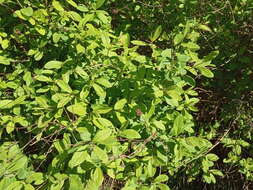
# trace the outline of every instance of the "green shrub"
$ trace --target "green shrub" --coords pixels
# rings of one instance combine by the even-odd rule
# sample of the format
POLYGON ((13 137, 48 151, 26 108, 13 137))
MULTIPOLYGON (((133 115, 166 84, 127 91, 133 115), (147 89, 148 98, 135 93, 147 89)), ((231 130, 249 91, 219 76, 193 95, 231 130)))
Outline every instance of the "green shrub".
MULTIPOLYGON (((180 19, 181 24, 176 22, 172 24, 172 29, 169 34, 163 25, 157 25, 148 32, 148 41, 137 38, 135 33, 127 32, 126 27, 114 29, 111 25, 112 17, 101 8, 111 5, 102 0, 85 2, 69 0, 63 2, 57 1, 47 1, 41 2, 24 0, 25 1, 0 1, 0 96, 0 134, 1 138, 0 153, 0 189, 48 189, 52 190, 69 189, 98 189, 105 186, 106 179, 110 178, 123 183, 122 189, 169 189, 171 179, 183 171, 190 182, 200 175, 206 183, 216 183, 216 176, 223 176, 222 172, 212 166, 220 157, 210 152, 216 145, 211 143, 210 133, 199 133, 194 123, 192 113, 198 111, 195 105, 199 102, 195 79, 202 77, 212 78, 212 62, 219 53, 215 50, 200 56, 201 46, 198 41, 201 32, 212 32, 209 27, 193 19, 180 19), (139 50, 147 48, 152 53, 146 54, 139 50), (161 41, 170 45, 160 47, 161 41)), ((240 164, 245 165, 252 160, 247 159, 240 164)))

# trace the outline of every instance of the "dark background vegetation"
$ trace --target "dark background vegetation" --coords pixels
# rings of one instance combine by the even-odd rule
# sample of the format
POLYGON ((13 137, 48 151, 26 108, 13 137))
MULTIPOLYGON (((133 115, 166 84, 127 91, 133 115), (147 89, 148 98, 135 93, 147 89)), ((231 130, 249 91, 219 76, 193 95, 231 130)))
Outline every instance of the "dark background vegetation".
MULTIPOLYGON (((208 128, 208 126, 217 123, 221 124, 220 135, 227 129, 231 128, 231 121, 237 118, 233 124, 232 129, 229 133, 229 137, 233 139, 243 139, 252 143, 253 125, 253 66, 253 1, 248 0, 223 0, 219 1, 201 0, 177 1, 179 0, 160 0, 152 1, 138 0, 136 1, 115 1, 107 4, 107 9, 112 17, 112 24, 116 31, 120 31, 124 30, 129 33, 137 39, 149 42, 149 34, 157 25, 162 25, 164 31, 168 34, 177 26, 189 19, 195 19, 204 24, 206 24, 212 29, 212 33, 206 32, 202 32, 200 41, 201 47, 200 54, 204 55, 211 50, 219 50, 220 54, 214 61, 216 67, 213 71, 215 75, 213 79, 199 79, 196 88, 201 98, 198 104, 199 112, 195 114, 196 124, 200 127, 208 128)), ((253 183, 249 181, 239 172, 239 168, 237 164, 227 165, 222 163, 222 159, 226 158, 230 150, 222 145, 219 145, 212 151, 219 156, 220 160, 216 165, 225 173, 225 177, 218 178, 217 183, 209 185, 204 183, 200 179, 190 184, 186 181, 185 176, 179 174, 175 180, 174 189, 253 189, 253 183)), ((249 149, 244 149, 241 157, 253 157, 252 144, 249 149)), ((163 48, 170 47, 167 41, 163 42, 162 40, 156 44, 163 48)), ((150 55, 149 48, 144 48, 139 51, 146 55, 150 55)))

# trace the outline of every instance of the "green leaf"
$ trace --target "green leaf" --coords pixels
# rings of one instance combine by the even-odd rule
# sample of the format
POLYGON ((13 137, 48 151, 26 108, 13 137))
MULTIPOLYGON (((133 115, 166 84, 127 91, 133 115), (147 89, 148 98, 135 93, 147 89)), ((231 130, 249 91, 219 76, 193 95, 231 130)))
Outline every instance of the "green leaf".
POLYGON ((212 30, 206 25, 200 24, 199 23, 198 28, 205 31, 212 32, 212 30))
POLYGON ((11 103, 11 107, 16 106, 14 105, 18 105, 24 103, 24 100, 28 97, 25 95, 23 96, 21 96, 17 98, 11 103))
POLYGON ((152 103, 149 111, 146 115, 146 119, 150 119, 152 117, 155 112, 155 105, 152 103))
POLYGON ((184 37, 184 35, 180 33, 176 35, 174 39, 174 44, 177 45, 183 41, 184 37))
POLYGON ((64 11, 64 10, 59 1, 56 1, 54 0, 52 4, 55 9, 59 11, 64 11))
POLYGON ((72 93, 72 89, 71 88, 65 81, 61 80, 57 80, 56 83, 63 91, 70 93, 72 93))
POLYGON ((110 128, 114 127, 111 121, 107 119, 103 118, 95 118, 94 117, 93 122, 97 127, 101 129, 110 128))
POLYGON ((220 158, 218 156, 212 153, 208 154, 206 156, 207 159, 212 161, 216 161, 220 158))
POLYGON ((109 129, 102 129, 104 130, 99 130, 96 134, 93 139, 93 142, 98 143, 100 143, 107 139, 109 137, 110 137, 112 131, 109 129))
POLYGON ((28 122, 25 118, 26 117, 16 116, 15 115, 14 122, 14 123, 18 123, 22 126, 27 127, 29 123, 28 122))
POLYGON ((97 118, 97 119, 102 126, 103 124, 104 129, 106 127, 113 127, 113 125, 111 121, 107 119, 103 118, 97 118))
POLYGON ((182 43, 182 46, 193 51, 196 51, 200 49, 200 46, 198 44, 191 42, 187 42, 189 43, 182 43))
POLYGON ((80 116, 85 116, 86 114, 86 106, 82 105, 84 104, 79 103, 77 104, 75 104, 67 107, 67 110, 72 113, 80 116))
POLYGON ((80 151, 77 150, 76 153, 75 151, 71 159, 68 164, 70 168, 74 168, 74 167, 78 166, 86 160, 84 159, 86 159, 84 155, 85 151, 84 150, 80 151))
POLYGON ((40 26, 36 26, 35 28, 38 33, 44 36, 46 33, 46 32, 45 28, 44 28, 40 26))
POLYGON ((28 55, 30 56, 36 54, 37 52, 37 50, 31 49, 30 49, 27 54, 28 55))
POLYGON ((93 111, 96 113, 101 114, 105 114, 111 111, 113 109, 107 105, 103 104, 94 104, 96 105, 92 105, 93 111))
POLYGON ((58 43, 61 37, 62 36, 58 33, 54 33, 52 37, 53 37, 53 41, 54 43, 58 43))
POLYGON ((58 61, 50 61, 48 62, 43 66, 47 69, 60 69, 62 67, 63 63, 64 62, 58 61))
POLYGON ((165 184, 158 184, 157 187, 161 190, 170 190, 169 186, 165 184))
POLYGON ((35 184, 39 184, 43 183, 43 173, 38 172, 34 172, 29 176, 30 177, 25 180, 27 184, 28 183, 32 183, 35 182, 35 184))
POLYGON ((150 40, 153 42, 157 40, 161 34, 162 32, 162 27, 160 24, 156 29, 153 35, 151 36, 150 40))
POLYGON ((33 25, 37 24, 36 23, 36 21, 31 17, 27 20, 33 25))
POLYGON ((0 100, 0 109, 7 109, 11 107, 8 107, 12 104, 10 103, 14 101, 12 100, 0 100))
POLYGON ((159 129, 165 131, 163 130, 167 130, 166 129, 162 121, 158 121, 157 120, 153 121, 153 124, 159 129))
POLYGON ((14 100, 7 100, 9 99, 4 100, 0 100, 0 109, 8 109, 16 105, 21 104, 23 103, 26 98, 26 96, 21 96, 16 99, 14 100))
POLYGON ((24 190, 35 190, 35 188, 30 184, 24 184, 24 190))
POLYGON ((212 146, 211 142, 208 141, 208 140, 201 137, 197 137, 194 136, 190 137, 185 138, 186 144, 190 146, 197 147, 199 147, 199 149, 203 150, 211 147, 212 146))
POLYGON ((27 73, 26 71, 23 77, 24 82, 25 81, 27 86, 28 86, 33 82, 33 78, 32 77, 31 72, 27 71, 27 73))
POLYGON ((101 186, 103 182, 104 177, 103 176, 103 172, 101 168, 96 168, 96 169, 92 176, 95 182, 96 181, 97 182, 99 186, 101 186))
POLYGON ((123 124, 127 121, 121 112, 116 112, 116 116, 118 120, 119 120, 121 124, 123 124))
POLYGON ((79 127, 75 130, 80 134, 80 138, 81 138, 83 142, 86 142, 91 140, 91 135, 87 128, 83 127, 79 127))
POLYGON ((173 90, 171 90, 167 91, 167 94, 173 99, 177 101, 181 101, 182 99, 180 91, 177 89, 173 90))
POLYGON ((190 59, 191 58, 187 55, 183 54, 177 54, 177 58, 179 62, 183 63, 187 63, 190 59))
POLYGON ((79 175, 75 174, 76 175, 70 174, 69 181, 69 190, 82 190, 84 189, 82 181, 79 175))
POLYGON ((34 55, 34 59, 37 61, 41 60, 43 56, 43 52, 38 52, 34 55))
POLYGON ((20 159, 20 156, 18 160, 17 158, 14 163, 15 163, 15 165, 9 169, 9 172, 17 171, 18 170, 26 167, 28 163, 28 158, 25 156, 21 157, 20 159))
POLYGON ((108 157, 106 152, 107 151, 103 150, 97 146, 96 145, 93 149, 93 152, 95 156, 103 162, 107 162, 108 161, 108 157))
POLYGON ((129 34, 127 33, 125 34, 121 34, 119 38, 119 40, 124 47, 128 47, 129 46, 130 38, 129 34))
POLYGON ((217 50, 215 51, 213 51, 204 57, 203 60, 204 62, 208 62, 213 60, 219 55, 219 51, 217 50))
POLYGON ((33 9, 30 7, 25 8, 21 9, 21 13, 25 16, 29 17, 33 15, 33 9))
POLYGON ((44 96, 39 96, 35 98, 35 100, 40 106, 44 108, 48 108, 49 106, 47 103, 47 98, 44 96))
POLYGON ((97 79, 96 78, 96 83, 97 83, 107 88, 113 87, 112 86, 112 85, 109 81, 109 80, 104 77, 102 77, 97 79))
POLYGON ((84 12, 88 12, 89 11, 87 7, 83 5, 78 5, 77 8, 79 11, 84 12))
POLYGON ((50 78, 46 76, 42 75, 38 75, 34 77, 35 79, 36 80, 44 82, 50 82, 54 81, 50 78))
POLYGON ((86 80, 89 79, 89 76, 87 72, 83 70, 85 69, 81 68, 83 67, 77 66, 75 70, 76 73, 84 79, 86 80))
POLYGON ((105 23, 105 24, 109 22, 108 16, 103 12, 101 11, 102 12, 98 11, 100 12, 96 11, 98 12, 96 13, 98 18, 104 23, 105 23))
POLYGON ((100 8, 103 4, 104 4, 105 0, 96 0, 96 9, 100 8))
POLYGON ((133 40, 133 41, 130 42, 134 45, 141 46, 146 46, 148 44, 142 41, 137 40, 133 40))
POLYGON ((102 45, 103 43, 104 47, 109 48, 110 44, 111 41, 109 36, 108 33, 104 32, 101 32, 100 35, 102 41, 102 45))
POLYGON ((183 132, 184 130, 184 119, 182 115, 180 115, 182 114, 178 115, 174 121, 173 127, 170 133, 175 136, 177 136, 183 132))
POLYGON ((66 0, 69 4, 76 8, 77 6, 77 4, 72 0, 66 0))
POLYGON ((76 47, 77 53, 85 53, 85 49, 81 44, 77 44, 76 47))
POLYGON ((136 139, 141 138, 140 134, 135 130, 131 129, 127 129, 125 130, 124 130, 119 133, 119 137, 120 136, 130 139, 136 139))
POLYGON ((125 99, 118 100, 115 105, 114 108, 116 110, 122 110, 127 102, 128 101, 124 98, 125 99))
POLYGON ((61 98, 57 105, 57 108, 62 108, 63 107, 71 101, 73 97, 71 96, 65 96, 67 97, 63 97, 62 100, 61 98))
POLYGON ((156 172, 156 168, 152 166, 152 160, 149 160, 148 162, 147 171, 148 177, 153 177, 154 176, 156 172))
POLYGON ((168 176, 163 174, 161 175, 159 175, 159 176, 155 178, 154 182, 157 183, 165 182, 168 181, 168 176))
POLYGON ((171 58, 172 56, 172 49, 166 49, 162 51, 161 56, 164 57, 171 58))
POLYGON ((24 186, 23 185, 21 181, 16 181, 12 183, 8 186, 8 188, 6 189, 11 190, 22 190, 20 189, 24 186))
POLYGON ((5 39, 4 39, 1 44, 1 45, 3 49, 7 49, 9 46, 9 40, 5 39))
POLYGON ((222 171, 215 169, 210 170, 211 173, 215 175, 221 176, 221 177, 225 175, 221 172, 222 171))
POLYGON ((72 11, 68 11, 68 13, 69 17, 75 21, 79 22, 83 19, 82 18, 77 12, 72 11))
POLYGON ((13 132, 15 128, 15 124, 12 122, 8 122, 6 126, 6 130, 7 134, 11 134, 13 132))
POLYGON ((188 75, 184 75, 186 76, 183 76, 183 79, 185 82, 193 87, 197 86, 196 85, 195 79, 188 75))
POLYGON ((0 64, 6 65, 10 65, 10 62, 11 60, 3 56, 0 56, 0 64))
POLYGON ((206 183, 211 184, 212 182, 215 183, 216 181, 214 176, 212 176, 214 175, 210 173, 208 174, 203 175, 204 179, 206 183))
POLYGON ((201 73, 203 75, 209 78, 213 78, 214 76, 214 75, 211 70, 210 70, 205 67, 197 67, 197 68, 201 73))
POLYGON ((100 188, 100 187, 103 183, 104 178, 103 173, 101 168, 96 168, 94 172, 91 177, 91 178, 88 182, 86 187, 85 190, 99 190, 100 188))
POLYGON ((102 87, 95 83, 92 85, 96 93, 99 97, 106 97, 106 93, 103 89, 102 87))

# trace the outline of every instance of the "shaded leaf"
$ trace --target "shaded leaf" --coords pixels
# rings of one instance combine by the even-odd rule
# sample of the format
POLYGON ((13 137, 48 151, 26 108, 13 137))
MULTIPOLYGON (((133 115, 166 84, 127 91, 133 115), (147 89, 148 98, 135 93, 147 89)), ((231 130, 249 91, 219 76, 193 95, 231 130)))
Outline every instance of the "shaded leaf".
POLYGON ((150 40, 153 42, 157 40, 161 34, 162 32, 162 27, 160 24, 156 29, 153 35, 151 36, 150 40))
POLYGON ((104 4, 105 0, 96 0, 96 9, 100 8, 103 4, 104 4))

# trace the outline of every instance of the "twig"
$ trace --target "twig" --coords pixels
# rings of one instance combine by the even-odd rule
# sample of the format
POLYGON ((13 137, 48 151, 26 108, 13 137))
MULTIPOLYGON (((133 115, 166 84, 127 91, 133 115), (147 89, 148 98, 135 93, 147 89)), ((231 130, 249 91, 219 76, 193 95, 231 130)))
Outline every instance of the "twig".
POLYGON ((234 125, 234 124, 237 120, 239 117, 238 115, 237 118, 236 118, 232 121, 231 121, 229 129, 225 132, 219 140, 217 140, 215 144, 206 151, 200 154, 194 158, 190 160, 189 161, 184 163, 180 166, 179 166, 175 169, 179 169, 181 166, 185 166, 187 165, 193 161, 198 159, 204 156, 210 152, 217 146, 222 142, 222 141, 228 134, 234 125))
POLYGON ((146 144, 151 141, 157 137, 157 133, 153 133, 151 136, 144 140, 142 144, 140 144, 140 145, 135 151, 128 155, 124 154, 121 155, 117 157, 114 156, 109 159, 114 160, 120 158, 122 159, 127 158, 133 158, 135 154, 137 154, 141 152, 145 147, 146 144))
POLYGON ((160 5, 151 5, 144 3, 140 1, 136 1, 136 2, 141 4, 147 7, 156 8, 162 8, 164 6, 160 5))

